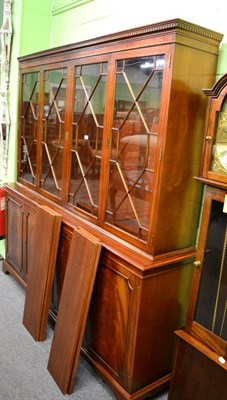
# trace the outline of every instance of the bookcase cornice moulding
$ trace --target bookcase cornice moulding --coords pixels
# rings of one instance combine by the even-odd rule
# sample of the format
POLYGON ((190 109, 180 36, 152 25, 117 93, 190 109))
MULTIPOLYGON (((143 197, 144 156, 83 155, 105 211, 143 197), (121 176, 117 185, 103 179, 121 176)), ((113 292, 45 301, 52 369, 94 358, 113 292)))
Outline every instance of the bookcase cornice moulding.
POLYGON ((104 47, 104 53, 105 51, 105 46, 111 46, 111 52, 116 52, 116 45, 119 41, 124 47, 126 43, 142 39, 148 37, 156 39, 158 45, 160 43, 159 39, 162 34, 168 43, 180 43, 184 45, 187 41, 187 37, 193 40, 193 46, 199 49, 203 50, 204 46, 209 45, 209 52, 218 55, 218 47, 224 36, 221 33, 196 25, 178 18, 174 19, 125 30, 78 42, 55 47, 34 53, 21 56, 18 59, 22 69, 24 61, 28 67, 27 61, 37 59, 40 65, 42 65, 42 58, 48 56, 56 55, 60 53, 66 57, 68 52, 70 59, 72 58, 72 53, 83 49, 93 48, 93 51, 99 47, 99 55, 104 47), (201 37, 203 37, 203 41, 201 41, 201 37))

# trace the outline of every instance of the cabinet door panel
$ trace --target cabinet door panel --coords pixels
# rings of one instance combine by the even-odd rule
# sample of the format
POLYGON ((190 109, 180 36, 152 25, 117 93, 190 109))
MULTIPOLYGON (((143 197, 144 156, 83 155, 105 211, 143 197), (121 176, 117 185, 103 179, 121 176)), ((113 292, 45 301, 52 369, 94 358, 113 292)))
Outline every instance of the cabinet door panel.
POLYGON ((97 357, 101 363, 106 365, 110 373, 118 379, 124 374, 124 370, 127 347, 127 339, 131 305, 132 305, 132 294, 133 290, 129 281, 129 277, 124 274, 110 268, 102 263, 99 267, 95 284, 88 320, 85 342, 85 346, 89 352, 91 352, 93 357, 97 357))
POLYGON ((111 152, 109 166, 110 171, 108 200, 106 212, 106 222, 123 230, 140 239, 147 241, 150 213, 153 197, 155 165, 159 131, 159 121, 162 92, 162 86, 165 58, 164 54, 152 54, 148 56, 134 57, 126 59, 120 59, 116 61, 116 73, 115 96, 114 102, 115 106, 113 114, 111 152))
POLYGON ((174 330, 185 325, 185 317, 187 305, 187 298, 190 288, 192 272, 192 266, 191 262, 182 262, 184 263, 172 264, 167 270, 162 273, 156 274, 144 280, 141 288, 140 309, 138 324, 137 342, 134 359, 133 386, 133 392, 159 379, 163 376, 163 370, 167 374, 171 373, 172 359, 175 341, 174 330), (165 355, 160 358, 160 354, 165 355))
POLYGON ((21 205, 17 201, 12 198, 8 198, 7 203, 7 230, 8 234, 7 239, 7 258, 10 263, 13 267, 19 274, 19 275, 23 276, 23 209, 21 205))
POLYGON ((51 306, 51 310, 55 319, 56 317, 62 290, 64 279, 67 263, 70 248, 72 237, 72 232, 73 234, 72 228, 70 228, 62 222, 62 226, 60 238, 57 258, 53 289, 52 293, 51 306))
POLYGON ((209 228, 206 241, 206 246, 204 250, 204 259, 196 310, 195 317, 195 321, 225 340, 227 340, 227 279, 227 256, 226 252, 227 240, 227 216, 225 212, 223 212, 223 203, 214 201, 212 203, 209 228))
POLYGON ((227 276, 227 258, 226 254, 227 240, 227 218, 223 208, 226 192, 211 187, 207 187, 205 193, 204 207, 202 216, 200 234, 198 244, 198 248, 196 256, 198 265, 194 272, 193 279, 193 290, 191 295, 186 328, 190 333, 219 354, 225 357, 227 350, 227 303, 226 299, 227 293, 227 286, 226 282, 227 276))
POLYGON ((199 342, 195 341, 193 342, 192 338, 184 335, 186 338, 178 338, 178 345, 173 378, 171 384, 170 394, 168 400, 177 400, 181 399, 188 400, 212 400, 216 399, 221 400, 226 400, 227 387, 226 370, 227 369, 215 362, 212 356, 215 355, 215 358, 218 358, 216 354, 210 351, 204 353, 204 349, 199 342))
POLYGON ((94 217, 98 216, 100 182, 100 173, 102 157, 102 146, 104 127, 106 89, 107 69, 107 62, 97 62, 93 64, 87 64, 76 66, 74 72, 74 107, 72 127, 71 169, 70 176, 69 203, 81 211, 85 211, 94 217))
POLYGON ((44 191, 48 192, 56 197, 60 198, 62 189, 62 178, 63 156, 65 125, 66 94, 67 80, 67 68, 61 68, 53 70, 46 70, 44 74, 44 85, 45 91, 43 100, 44 104, 43 108, 42 125, 42 166, 40 186, 44 191))
POLYGON ((25 237, 24 244, 24 265, 25 281, 27 281, 29 270, 32 266, 30 261, 33 244, 32 242, 33 238, 33 230, 35 222, 35 213, 32 209, 28 208, 29 209, 25 209, 24 216, 24 233, 25 237))

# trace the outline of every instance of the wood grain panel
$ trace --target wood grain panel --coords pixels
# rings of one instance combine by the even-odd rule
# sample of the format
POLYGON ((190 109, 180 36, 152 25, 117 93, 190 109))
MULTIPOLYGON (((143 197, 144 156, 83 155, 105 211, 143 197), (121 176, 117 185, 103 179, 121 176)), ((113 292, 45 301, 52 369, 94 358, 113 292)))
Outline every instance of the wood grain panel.
POLYGON ((32 270, 32 265, 33 259, 32 261, 33 243, 33 234, 35 226, 36 220, 36 216, 35 212, 32 208, 24 206, 24 222, 23 227, 24 233, 23 254, 24 277, 24 278, 27 283, 30 267, 32 270))
POLYGON ((220 355, 211 350, 211 349, 183 331, 178 331, 177 334, 179 336, 174 369, 168 400, 177 400, 181 399, 188 400, 226 400, 227 388, 227 378, 226 374, 227 370, 226 363, 221 364, 220 359, 220 355))
POLYGON ((48 370, 53 377, 63 394, 72 393, 81 346, 90 302, 94 283, 101 249, 101 243, 94 237, 81 229, 74 231, 70 248, 69 256, 62 290, 55 330, 48 363, 48 370))
POLYGON ((120 379, 125 370, 126 362, 126 356, 128 341, 128 330, 132 309, 133 294, 135 281, 128 271, 122 269, 119 271, 116 270, 118 266, 115 266, 115 270, 111 268, 107 261, 101 258, 91 302, 86 330, 86 334, 84 340, 84 345, 92 356, 97 359, 108 368, 108 371, 114 375, 115 379, 120 379))
POLYGON ((36 341, 41 341, 45 339, 46 327, 48 316, 55 266, 61 227, 61 216, 57 213, 46 206, 40 206, 37 211, 36 219, 34 229, 31 257, 31 267, 29 271, 24 310, 23 321, 24 325, 36 341))
POLYGON ((13 238, 13 240, 7 240, 7 258, 10 263, 15 270, 21 275, 23 274, 23 255, 22 251, 23 231, 23 209, 21 204, 16 200, 10 197, 7 202, 7 238, 13 238))

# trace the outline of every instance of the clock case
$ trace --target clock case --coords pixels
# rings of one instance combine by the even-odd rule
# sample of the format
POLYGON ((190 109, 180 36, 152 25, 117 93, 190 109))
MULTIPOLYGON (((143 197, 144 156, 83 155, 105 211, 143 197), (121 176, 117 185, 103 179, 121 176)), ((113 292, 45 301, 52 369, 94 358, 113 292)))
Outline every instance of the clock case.
POLYGON ((177 339, 174 364, 170 390, 168 400, 177 400, 181 399, 188 400, 211 400, 215 399, 226 400, 227 384, 227 212, 227 172, 218 159, 217 144, 220 144, 220 113, 226 113, 227 91, 227 73, 211 88, 203 90, 204 94, 208 97, 208 101, 200 176, 195 178, 205 185, 204 190, 204 195, 197 249, 191 290, 185 328, 176 332, 177 339))
POLYGON ((227 154, 227 73, 219 79, 211 89, 204 89, 203 92, 208 98, 208 102, 205 129, 204 134, 204 140, 201 169, 201 176, 196 179, 206 184, 204 192, 204 203, 201 217, 200 230, 196 255, 195 269, 193 277, 193 281, 185 330, 210 347, 220 355, 227 358, 227 334, 222 334, 224 328, 227 332, 227 257, 226 253, 227 239, 227 169, 224 168, 218 148, 226 143, 226 156, 227 154))

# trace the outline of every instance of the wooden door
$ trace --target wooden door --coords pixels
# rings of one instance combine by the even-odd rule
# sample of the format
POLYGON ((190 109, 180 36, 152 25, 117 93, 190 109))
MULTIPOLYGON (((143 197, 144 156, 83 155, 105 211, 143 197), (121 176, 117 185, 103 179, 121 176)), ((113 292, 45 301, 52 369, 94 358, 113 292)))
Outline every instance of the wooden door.
POLYGON ((226 299, 227 291, 226 280, 227 272, 226 263, 227 257, 226 253, 227 239, 227 216, 223 207, 226 195, 226 191, 210 187, 206 187, 205 196, 198 247, 194 272, 192 290, 191 294, 187 319, 186 330, 206 345, 208 344, 215 351, 226 358, 227 350, 227 304, 226 299))
POLYGON ((133 310, 135 309, 137 295, 136 291, 138 284, 136 277, 121 265, 119 261, 109 259, 102 256, 98 269, 91 302, 84 341, 84 350, 90 355, 93 360, 107 369, 108 373, 114 377, 117 381, 123 385, 125 384, 125 378, 127 374, 127 363, 129 339, 129 334, 135 330, 129 328, 134 322, 133 310))

